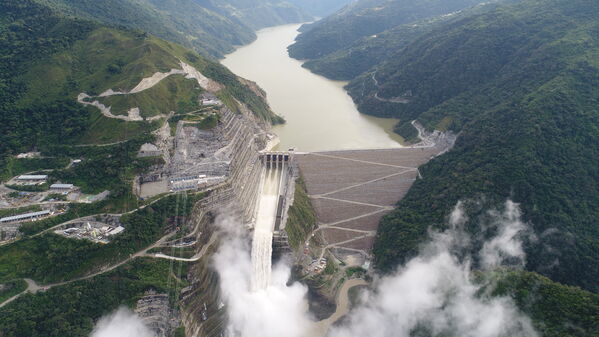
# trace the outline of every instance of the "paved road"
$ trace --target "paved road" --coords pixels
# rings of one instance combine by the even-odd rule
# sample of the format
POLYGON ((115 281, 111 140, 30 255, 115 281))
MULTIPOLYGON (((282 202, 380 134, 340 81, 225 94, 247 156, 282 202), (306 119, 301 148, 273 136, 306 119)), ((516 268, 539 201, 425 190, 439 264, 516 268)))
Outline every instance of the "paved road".
POLYGON ((166 235, 153 244, 138 252, 129 256, 128 258, 117 263, 103 268, 97 272, 84 276, 70 280, 46 285, 40 286, 34 281, 29 279, 24 279, 28 284, 28 289, 21 293, 0 304, 0 308, 15 300, 22 295, 28 292, 35 293, 38 291, 45 291, 54 287, 66 285, 75 282, 90 279, 94 277, 111 271, 129 262, 138 257, 147 256, 147 251, 148 251, 162 244, 175 234, 174 232, 166 235))
POLYGON ((201 259, 205 255, 207 251, 214 243, 218 237, 218 233, 214 232, 210 239, 208 243, 204 245, 200 251, 191 258, 184 258, 171 256, 159 253, 153 254, 145 254, 146 257, 159 258, 178 261, 191 262, 195 262, 201 259))

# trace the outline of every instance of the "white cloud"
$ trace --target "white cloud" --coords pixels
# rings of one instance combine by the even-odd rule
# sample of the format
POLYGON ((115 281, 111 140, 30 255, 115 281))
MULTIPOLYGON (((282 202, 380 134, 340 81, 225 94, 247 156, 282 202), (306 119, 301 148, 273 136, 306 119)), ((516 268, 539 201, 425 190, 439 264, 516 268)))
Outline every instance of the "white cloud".
POLYGON ((136 314, 126 307, 122 307, 111 314, 100 319, 95 328, 91 334, 91 337, 155 337, 155 334, 147 327, 144 324, 136 314))
POLYGON ((257 291, 252 291, 250 282, 252 270, 249 240, 231 218, 220 218, 216 220, 226 232, 227 238, 222 244, 214 258, 214 264, 220 276, 220 284, 222 293, 226 302, 229 316, 229 324, 230 335, 245 337, 302 337, 304 332, 310 327, 311 321, 307 312, 308 305, 305 298, 308 288, 298 283, 287 286, 290 274, 289 266, 281 263, 274 266, 270 287, 257 291))
MULTIPOLYGON (((330 335, 334 337, 355 337, 359 336, 380 337, 409 337, 414 330, 425 328, 434 335, 438 334, 465 337, 534 337, 538 335, 533 328, 530 319, 521 314, 511 299, 506 297, 487 298, 479 296, 480 286, 472 281, 470 258, 458 258, 453 252, 464 250, 470 240, 462 227, 466 220, 462 203, 458 203, 450 217, 450 229, 443 232, 432 232, 432 240, 422 250, 421 254, 410 261, 393 275, 382 278, 362 306, 352 311, 348 323, 332 331, 330 335)), ((526 230, 526 226, 519 219, 520 213, 516 204, 507 201, 505 212, 496 216, 497 236, 485 243, 480 254, 484 261, 484 266, 494 268, 502 264, 505 258, 524 258, 521 243, 518 239, 520 233, 526 230)))
MULTIPOLYGON (((409 337, 415 330, 424 329, 434 335, 469 337, 538 337, 529 319, 521 313, 509 297, 488 298, 480 295, 481 286, 472 280, 471 258, 458 253, 469 247, 472 238, 462 228, 468 219, 462 203, 458 203, 450 217, 450 228, 443 232, 431 232, 431 241, 422 248, 421 253, 396 271, 393 275, 380 278, 373 286, 373 291, 363 294, 364 303, 353 310, 343 325, 334 327, 328 334, 332 337, 409 337)), ((305 337, 313 324, 305 302, 306 288, 297 283, 287 287, 290 270, 287 265, 277 265, 273 271, 272 285, 266 289, 256 292, 249 290, 252 269, 247 236, 231 220, 221 221, 229 236, 216 255, 214 261, 221 278, 221 289, 226 300, 230 321, 229 335, 245 337, 305 337)), ((508 201, 504 212, 492 214, 497 235, 484 244, 479 254, 485 268, 494 268, 501 265, 505 259, 525 261, 520 236, 528 227, 521 221, 518 205, 508 201)))
POLYGON ((525 255, 521 239, 521 236, 527 234, 529 228, 521 221, 521 213, 518 204, 508 200, 505 204, 505 209, 503 213, 494 212, 490 212, 494 220, 493 226, 497 228, 497 235, 489 241, 485 242, 480 253, 481 266, 485 269, 493 269, 509 261, 510 265, 524 266, 525 262, 525 255))

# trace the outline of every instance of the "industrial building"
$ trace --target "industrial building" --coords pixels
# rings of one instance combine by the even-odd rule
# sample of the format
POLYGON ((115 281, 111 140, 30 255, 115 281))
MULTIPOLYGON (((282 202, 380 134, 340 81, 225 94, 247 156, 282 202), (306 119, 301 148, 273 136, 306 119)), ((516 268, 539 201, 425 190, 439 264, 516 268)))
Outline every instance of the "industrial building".
POLYGON ((51 190, 65 191, 69 191, 74 189, 74 185, 72 184, 62 184, 56 183, 58 184, 52 184, 50 187, 51 190))
POLYGON ((29 221, 34 220, 51 215, 53 213, 49 210, 45 210, 43 211, 35 212, 17 215, 13 216, 5 217, 0 219, 0 223, 4 224, 5 223, 10 223, 22 221, 29 221))
POLYGON ((109 243, 113 236, 117 235, 125 231, 125 227, 118 225, 119 226, 108 225, 100 222, 92 221, 86 221, 88 222, 70 223, 69 228, 57 230, 54 232, 57 234, 68 238, 79 239, 84 239, 103 244, 109 243))
POLYGON ((203 106, 218 106, 222 105, 222 103, 218 98, 218 97, 212 94, 208 93, 205 93, 201 95, 201 102, 203 106))
POLYGON ((38 182, 45 181, 49 178, 48 177, 47 175, 21 175, 16 178, 16 180, 21 181, 34 182, 38 182))
POLYGON ((207 185, 208 180, 206 175, 195 175, 193 176, 189 176, 173 178, 170 181, 170 187, 171 191, 176 191, 193 190, 207 185))
POLYGON ((138 157, 147 157, 160 156, 163 154, 162 153, 159 148, 155 145, 150 143, 146 143, 141 146, 141 147, 138 153, 138 157))

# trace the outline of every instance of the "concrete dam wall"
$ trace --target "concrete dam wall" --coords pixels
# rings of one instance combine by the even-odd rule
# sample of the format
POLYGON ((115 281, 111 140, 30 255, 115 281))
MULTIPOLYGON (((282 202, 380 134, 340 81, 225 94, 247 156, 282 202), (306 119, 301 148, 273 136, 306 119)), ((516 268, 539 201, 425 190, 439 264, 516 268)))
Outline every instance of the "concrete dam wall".
POLYGON ((286 235, 280 235, 293 192, 293 184, 296 170, 291 163, 291 156, 281 157, 282 161, 266 159, 265 152, 261 152, 267 144, 266 126, 256 119, 251 112, 245 110, 240 114, 230 112, 224 115, 218 128, 214 133, 214 138, 224 145, 212 151, 220 157, 218 172, 226 171, 226 179, 221 183, 211 188, 208 196, 195 205, 191 221, 188 225, 188 239, 196 240, 196 252, 204 251, 203 257, 192 265, 188 276, 191 280, 191 285, 182 291, 180 303, 182 320, 188 337, 205 336, 221 336, 226 326, 226 308, 220 296, 219 277, 211 264, 211 257, 216 250, 221 239, 217 223, 219 215, 225 215, 247 228, 255 228, 254 233, 260 233, 261 224, 269 229, 261 243, 264 249, 252 251, 260 252, 258 261, 266 268, 260 278, 267 283, 272 253, 272 237, 276 237, 277 251, 288 249, 285 243, 286 235), (269 190, 265 199, 265 190, 269 190))
POLYGON ((219 238, 217 227, 215 223, 216 217, 224 213, 239 221, 240 226, 249 224, 253 222, 258 197, 262 166, 258 153, 266 144, 266 126, 256 119, 250 111, 244 110, 239 114, 229 112, 223 115, 220 126, 214 132, 215 141, 221 146, 213 150, 220 160, 212 165, 213 170, 219 164, 218 170, 226 174, 225 180, 210 190, 208 196, 195 205, 190 226, 190 236, 197 240, 196 251, 207 250, 202 259, 192 265, 189 272, 191 285, 182 292, 180 301, 183 323, 186 329, 186 336, 219 336, 226 325, 226 315, 220 296, 218 275, 211 266, 211 257, 217 246, 219 238))

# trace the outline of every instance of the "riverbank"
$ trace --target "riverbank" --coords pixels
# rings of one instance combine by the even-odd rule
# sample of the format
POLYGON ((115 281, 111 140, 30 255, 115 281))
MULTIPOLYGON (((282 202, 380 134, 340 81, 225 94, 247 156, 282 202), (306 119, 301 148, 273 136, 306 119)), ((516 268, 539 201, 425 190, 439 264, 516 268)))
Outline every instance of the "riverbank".
POLYGON ((255 82, 267 93, 267 99, 273 111, 284 117, 287 123, 273 127, 272 131, 279 136, 280 144, 274 149, 285 150, 292 148, 301 151, 318 151, 352 149, 391 148, 401 148, 403 139, 392 131, 398 120, 372 117, 359 113, 354 103, 343 87, 346 82, 332 81, 313 73, 302 67, 302 62, 290 58, 287 52, 287 48, 298 34, 299 24, 268 28, 258 32, 258 38, 254 43, 240 48, 233 53, 226 56, 222 63, 238 75, 255 82))

